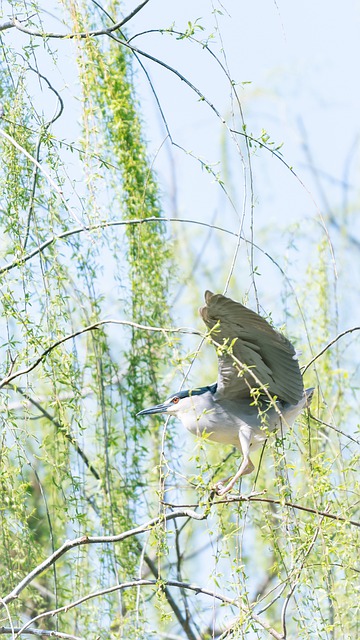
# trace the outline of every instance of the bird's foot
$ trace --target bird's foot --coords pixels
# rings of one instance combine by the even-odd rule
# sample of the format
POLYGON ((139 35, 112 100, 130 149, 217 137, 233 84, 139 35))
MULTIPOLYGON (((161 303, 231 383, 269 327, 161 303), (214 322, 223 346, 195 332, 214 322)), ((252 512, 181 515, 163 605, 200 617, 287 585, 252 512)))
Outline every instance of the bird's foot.
POLYGON ((242 476, 250 473, 254 470, 254 466, 251 460, 247 456, 243 461, 239 469, 235 475, 224 480, 220 481, 216 484, 214 488, 215 492, 218 496, 222 496, 229 492, 233 488, 236 483, 242 476))
POLYGON ((213 490, 217 496, 222 496, 232 489, 235 483, 233 483, 231 478, 229 478, 218 482, 214 485, 213 490))

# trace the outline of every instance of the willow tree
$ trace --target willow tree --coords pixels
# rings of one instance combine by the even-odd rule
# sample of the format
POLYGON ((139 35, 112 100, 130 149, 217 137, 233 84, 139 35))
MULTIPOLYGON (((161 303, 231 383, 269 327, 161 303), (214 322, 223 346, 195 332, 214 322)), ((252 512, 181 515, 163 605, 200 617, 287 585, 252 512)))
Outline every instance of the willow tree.
MULTIPOLYGON (((359 490, 356 474, 358 440, 352 423, 345 429, 356 387, 339 368, 339 341, 359 327, 338 334, 335 259, 326 225, 311 240, 298 230, 297 244, 312 243, 304 296, 272 254, 265 235, 260 243, 254 232, 253 151, 269 156, 298 178, 264 130, 258 138, 249 134, 239 97, 225 61, 211 49, 211 39, 199 22, 189 23, 184 31, 162 26, 158 32, 181 48, 186 41, 203 52, 230 89, 234 111, 228 121, 216 104, 175 67, 134 44, 133 21, 149 4, 146 0, 124 17, 120 3, 63 1, 54 7, 63 27, 37 5, 15 4, 0 26, 2 45, 1 86, 1 344, 1 563, 2 634, 73 638, 286 638, 333 638, 358 636, 359 606, 354 587, 357 559, 358 508, 350 496, 359 490), (214 478, 231 473, 236 462, 228 450, 199 440, 183 455, 177 430, 160 419, 140 420, 135 414, 148 403, 156 403, 170 386, 188 377, 193 362, 201 357, 198 330, 179 330, 168 312, 175 281, 195 292, 198 280, 191 277, 210 235, 213 262, 203 270, 227 289, 233 273, 249 273, 246 286, 254 307, 261 307, 257 263, 277 271, 289 327, 309 362, 305 375, 320 390, 311 412, 284 437, 273 438, 258 460, 259 474, 242 482, 242 493, 220 500, 209 490, 214 478), (183 85, 223 127, 224 139, 221 171, 188 149, 181 150, 189 161, 197 163, 234 214, 238 229, 209 220, 183 219, 181 235, 163 212, 160 187, 148 147, 147 127, 136 89, 139 75, 149 83, 168 144, 178 148, 145 63, 150 61, 183 85), (240 206, 229 169, 234 160, 232 143, 243 178, 240 206)), ((288 229, 289 246, 295 243, 288 229)))

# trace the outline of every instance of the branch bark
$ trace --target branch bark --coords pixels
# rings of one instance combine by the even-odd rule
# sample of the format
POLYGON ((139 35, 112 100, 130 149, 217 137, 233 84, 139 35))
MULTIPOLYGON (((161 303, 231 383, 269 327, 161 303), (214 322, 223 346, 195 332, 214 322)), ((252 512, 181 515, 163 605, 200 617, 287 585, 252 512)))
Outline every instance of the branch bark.
POLYGON ((207 510, 202 513, 196 513, 193 509, 183 508, 155 518, 139 526, 116 535, 106 536, 83 536, 67 541, 26 576, 18 584, 11 592, 0 600, 0 609, 8 603, 16 599, 19 595, 36 577, 40 575, 56 562, 61 557, 70 550, 81 546, 93 544, 107 544, 120 542, 130 537, 139 535, 150 530, 154 527, 164 522, 168 522, 178 518, 186 517, 198 520, 202 520, 207 518, 209 511, 207 510))
MULTIPOLYGON (((83 638, 65 633, 60 632, 52 630, 48 630, 31 628, 26 628, 26 634, 37 636, 41 638, 47 637, 51 637, 60 638, 68 640, 84 640, 83 638)), ((22 634, 22 628, 18 627, 6 627, 2 626, 4 627, 0 627, 0 635, 11 635, 14 639, 14 633, 18 635, 22 634)))
MULTIPOLYGON (((161 583, 168 587, 174 587, 189 590, 195 593, 196 595, 201 594, 206 595, 225 604, 233 605, 244 610, 247 615, 248 615, 263 628, 267 630, 271 636, 278 640, 282 640, 283 636, 275 630, 265 621, 258 615, 252 611, 244 607, 239 599, 234 599, 214 591, 190 583, 172 580, 161 580, 161 583)), ((115 592, 119 590, 142 586, 158 586, 158 580, 139 579, 131 581, 91 593, 62 607, 41 614, 34 618, 21 628, 19 633, 27 631, 27 624, 33 624, 41 619, 59 614, 77 606, 91 599, 115 592)), ((197 638, 192 633, 192 637, 197 638)))

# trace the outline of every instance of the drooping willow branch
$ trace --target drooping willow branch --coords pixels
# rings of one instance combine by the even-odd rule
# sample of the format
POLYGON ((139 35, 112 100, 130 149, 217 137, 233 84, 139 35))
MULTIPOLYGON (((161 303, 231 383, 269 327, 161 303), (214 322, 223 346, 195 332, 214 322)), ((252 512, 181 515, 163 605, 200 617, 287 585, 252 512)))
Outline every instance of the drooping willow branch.
POLYGON ((71 444, 83 461, 85 465, 96 480, 101 480, 101 475, 91 462, 88 457, 78 443, 76 439, 68 430, 64 429, 64 425, 54 416, 49 413, 39 402, 23 389, 11 383, 10 387, 16 392, 21 394, 25 399, 39 410, 43 416, 53 424, 64 436, 71 444))

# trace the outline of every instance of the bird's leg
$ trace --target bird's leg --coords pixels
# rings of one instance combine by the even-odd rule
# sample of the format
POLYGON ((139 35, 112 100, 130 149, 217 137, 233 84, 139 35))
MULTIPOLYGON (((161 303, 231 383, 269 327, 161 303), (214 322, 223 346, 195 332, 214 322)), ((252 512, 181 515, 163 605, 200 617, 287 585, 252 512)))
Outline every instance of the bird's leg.
POLYGON ((243 429, 239 432, 239 438, 243 455, 243 459, 241 464, 236 474, 230 479, 223 481, 218 482, 215 487, 216 494, 220 496, 225 494, 231 490, 234 486, 238 479, 244 475, 250 474, 254 469, 254 465, 250 459, 249 454, 251 442, 251 428, 247 428, 243 429))
POLYGON ((216 484, 215 488, 217 495, 221 496, 224 495, 231 490, 239 478, 245 475, 249 474, 254 470, 254 466, 250 458, 244 458, 240 467, 237 473, 232 477, 228 483, 224 486, 225 481, 221 481, 216 484))

